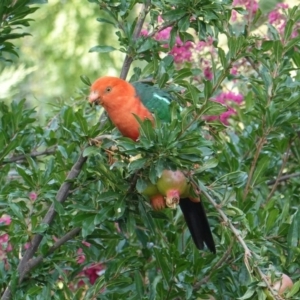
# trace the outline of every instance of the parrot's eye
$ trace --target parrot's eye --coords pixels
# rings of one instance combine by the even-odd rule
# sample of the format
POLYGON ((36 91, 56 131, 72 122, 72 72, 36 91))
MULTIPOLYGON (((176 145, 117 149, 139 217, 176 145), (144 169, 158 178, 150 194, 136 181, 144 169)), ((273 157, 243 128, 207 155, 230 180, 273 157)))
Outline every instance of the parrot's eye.
POLYGON ((110 86, 108 87, 106 87, 106 92, 110 92, 112 89, 110 86))

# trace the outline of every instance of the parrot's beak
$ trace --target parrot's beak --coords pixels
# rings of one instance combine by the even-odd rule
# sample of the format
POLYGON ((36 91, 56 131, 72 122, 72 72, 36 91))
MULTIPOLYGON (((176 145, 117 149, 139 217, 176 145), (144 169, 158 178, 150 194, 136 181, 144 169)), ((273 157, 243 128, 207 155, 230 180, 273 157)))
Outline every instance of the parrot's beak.
POLYGON ((90 105, 94 105, 93 104, 97 105, 101 105, 101 99, 97 91, 91 91, 91 92, 89 96, 89 101, 90 105))

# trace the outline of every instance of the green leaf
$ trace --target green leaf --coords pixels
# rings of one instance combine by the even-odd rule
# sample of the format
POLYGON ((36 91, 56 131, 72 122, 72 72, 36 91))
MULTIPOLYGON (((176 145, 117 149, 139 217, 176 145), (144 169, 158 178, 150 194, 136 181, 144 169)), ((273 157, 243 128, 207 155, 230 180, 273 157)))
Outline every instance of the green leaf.
POLYGON ((32 176, 32 172, 24 167, 20 165, 17 165, 17 170, 19 174, 26 183, 27 183, 30 188, 34 189, 35 185, 35 181, 34 183, 32 176))
POLYGON ((182 18, 186 15, 186 12, 181 9, 173 9, 166 12, 166 13, 162 15, 162 18, 166 21, 173 21, 178 20, 182 18))
POLYGON ((264 181, 264 174, 266 170, 267 170, 270 164, 270 157, 268 156, 264 156, 260 159, 259 160, 253 176, 252 181, 252 185, 258 184, 263 181, 264 181))
POLYGON ((95 215, 91 215, 89 216, 84 218, 82 224, 82 235, 84 239, 86 237, 94 231, 96 225, 95 222, 95 215))
POLYGON ((81 75, 80 78, 82 82, 88 86, 91 86, 91 83, 89 78, 85 75, 81 75))
POLYGON ((64 215, 65 213, 65 211, 63 205, 55 199, 53 199, 53 203, 55 211, 59 214, 57 215, 64 215))
POLYGON ((293 215, 292 222, 289 228, 287 239, 290 248, 291 247, 297 247, 299 242, 300 236, 300 210, 296 210, 298 211, 293 215))
POLYGON ((42 234, 46 232, 48 230, 49 226, 49 224, 42 223, 41 222, 38 226, 32 229, 32 233, 38 234, 42 234))
POLYGON ((117 50, 117 49, 111 46, 95 46, 93 47, 88 51, 91 52, 106 53, 111 52, 117 50))
POLYGON ((276 222, 278 218, 279 214, 279 210, 275 208, 271 210, 268 214, 268 216, 266 222, 266 231, 269 232, 275 225, 276 227, 276 222))
MULTIPOLYGON (((300 36, 298 34, 298 36, 292 39, 290 39, 288 40, 286 45, 284 49, 286 52, 293 48, 294 47, 299 44, 300 40, 300 36)), ((297 51, 296 50, 294 54, 293 52, 293 56, 296 52, 299 55, 299 52, 297 51)), ((299 45, 298 48, 299 50, 299 45)), ((297 66, 298 68, 298 65, 297 66)))
POLYGON ((222 48, 218 48, 218 53, 222 67, 225 69, 226 69, 228 64, 225 54, 224 50, 222 48))
POLYGON ((137 49, 137 53, 142 53, 149 50, 153 48, 154 43, 152 39, 148 38, 149 39, 144 39, 140 46, 137 49))
POLYGON ((185 31, 189 29, 190 25, 190 17, 191 16, 187 15, 185 16, 181 19, 179 20, 178 25, 178 29, 181 31, 185 31))
POLYGON ((190 68, 182 68, 184 69, 180 69, 174 77, 173 79, 175 83, 176 83, 192 75, 192 73, 190 68))
POLYGON ((220 103, 215 101, 209 100, 205 105, 202 109, 202 113, 206 115, 214 116, 214 115, 218 116, 227 110, 226 106, 225 106, 220 103))
POLYGON ((273 45, 274 49, 273 47, 275 58, 278 64, 280 62, 282 58, 283 50, 282 42, 279 40, 275 41, 274 41, 273 45))
POLYGON ((147 158, 141 158, 131 161, 128 167, 129 171, 132 172, 136 170, 138 170, 144 167, 145 163, 147 162, 147 158))
POLYGON ((285 25, 284 32, 284 40, 285 42, 290 40, 290 39, 292 32, 294 24, 294 21, 290 19, 290 20, 287 21, 285 25))
POLYGON ((253 296, 255 292, 255 289, 253 287, 249 287, 251 288, 248 288, 246 292, 242 297, 239 297, 236 299, 240 300, 253 299, 252 295, 253 296))
POLYGON ((9 203, 9 206, 13 213, 13 215, 17 217, 20 221, 24 220, 24 217, 21 210, 20 206, 14 203, 9 203))
POLYGON ((165 252, 158 249, 159 248, 154 247, 153 250, 157 264, 162 274, 166 285, 169 286, 170 274, 169 275, 168 271, 170 268, 169 263, 168 265, 167 257, 162 253, 165 252))
POLYGON ((110 24, 114 26, 116 26, 116 25, 113 21, 103 18, 97 18, 96 20, 101 23, 105 23, 110 24))
POLYGON ((90 146, 86 148, 85 148, 83 152, 83 157, 93 156, 94 155, 99 154, 100 151, 98 147, 94 146, 90 146))
POLYGON ((206 161, 201 165, 200 166, 200 167, 195 169, 194 172, 196 174, 198 174, 210 169, 215 168, 218 164, 218 160, 216 158, 212 158, 206 161))
POLYGON ((172 49, 174 47, 176 40, 176 39, 178 28, 175 26, 174 25, 170 33, 169 44, 169 49, 172 49))

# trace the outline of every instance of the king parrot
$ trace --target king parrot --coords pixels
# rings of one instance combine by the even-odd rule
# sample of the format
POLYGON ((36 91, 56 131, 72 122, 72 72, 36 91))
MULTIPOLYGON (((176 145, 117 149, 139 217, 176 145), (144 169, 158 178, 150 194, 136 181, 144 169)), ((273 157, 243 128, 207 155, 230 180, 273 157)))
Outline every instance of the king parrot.
MULTIPOLYGON (((130 83, 117 77, 106 76, 98 79, 92 84, 89 99, 90 104, 98 104, 103 106, 114 125, 118 128, 122 135, 136 141, 139 136, 139 124, 134 115, 138 116, 142 120, 148 119, 154 121, 153 113, 155 112, 158 118, 166 122, 170 121, 170 115, 169 106, 172 100, 170 94, 154 86, 138 82, 134 83, 130 83)), ((211 252, 216 253, 215 245, 210 228, 202 202, 191 201, 188 196, 180 199, 179 204, 188 227, 196 247, 201 251, 204 247, 204 242, 211 252)))

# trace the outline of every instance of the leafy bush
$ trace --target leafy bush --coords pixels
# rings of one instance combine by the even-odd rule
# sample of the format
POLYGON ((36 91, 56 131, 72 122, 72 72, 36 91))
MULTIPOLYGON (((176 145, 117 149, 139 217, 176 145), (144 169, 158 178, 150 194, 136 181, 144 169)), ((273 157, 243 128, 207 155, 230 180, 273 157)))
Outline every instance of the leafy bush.
MULTIPOLYGON (((66 101, 53 107, 45 124, 41 124, 36 111, 24 100, 8 104, 0 103, 0 208, 1 212, 0 225, 0 288, 3 299, 203 299, 284 299, 271 286, 284 272, 294 280, 294 287, 284 294, 285 299, 300 299, 300 258, 299 245, 300 227, 299 196, 300 124, 299 96, 300 38, 300 9, 280 3, 269 12, 262 13, 255 1, 214 2, 210 1, 99 1, 95 0, 84 4, 102 10, 98 22, 106 24, 118 36, 119 48, 101 44, 94 47, 89 51, 103 53, 119 51, 125 55, 120 77, 125 79, 132 65, 130 81, 148 81, 166 90, 177 100, 172 107, 171 124, 158 124, 154 129, 148 121, 141 124, 141 137, 137 143, 121 136, 101 110, 96 111, 86 102, 87 90, 69 106, 66 101), (189 179, 200 187, 217 248, 216 256, 207 251, 199 252, 193 244, 180 211, 174 210, 153 211, 147 200, 140 193, 149 179, 154 183, 164 168, 176 168, 189 172, 189 179), (184 109, 178 114, 179 104, 184 109)), ((0 2, 0 58, 7 64, 17 52, 11 40, 26 35, 22 28, 30 24, 27 16, 35 11, 31 1, 6 1, 0 2)), ((90 86, 90 78, 82 75, 82 81, 90 86)))

